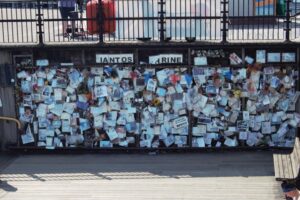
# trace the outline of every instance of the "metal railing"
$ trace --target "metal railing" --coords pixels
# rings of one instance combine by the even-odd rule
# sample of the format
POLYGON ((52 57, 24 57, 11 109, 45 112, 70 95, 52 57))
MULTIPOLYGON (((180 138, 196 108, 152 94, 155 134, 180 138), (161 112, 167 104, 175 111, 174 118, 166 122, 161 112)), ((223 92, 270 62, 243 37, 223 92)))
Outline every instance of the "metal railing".
POLYGON ((91 1, 81 0, 79 4, 74 4, 75 0, 65 0, 72 4, 67 13, 62 13, 60 3, 62 1, 52 0, 22 0, 17 1, 0 1, 0 44, 25 44, 80 43, 96 43, 154 41, 158 42, 177 41, 185 41, 192 42, 196 41, 211 42, 246 42, 297 41, 300 37, 300 3, 295 0, 266 0, 262 1, 254 0, 141 0, 119 0, 91 1))

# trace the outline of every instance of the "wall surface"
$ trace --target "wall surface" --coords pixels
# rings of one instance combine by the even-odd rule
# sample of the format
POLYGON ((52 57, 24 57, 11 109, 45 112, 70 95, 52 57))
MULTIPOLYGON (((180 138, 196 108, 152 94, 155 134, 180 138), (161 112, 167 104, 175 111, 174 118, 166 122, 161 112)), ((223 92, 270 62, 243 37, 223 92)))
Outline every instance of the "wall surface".
MULTIPOLYGON (((2 85, 0 85, 0 96, 2 103, 2 107, 0 107, 0 116, 15 117, 15 107, 14 88, 12 87, 5 87, 2 85)), ((0 121, 0 149, 4 149, 6 144, 11 143, 15 143, 17 140, 17 128, 15 123, 13 122, 4 121, 0 121)), ((11 54, 8 52, 1 52, 0 50, 0 64, 11 64, 11 54)))

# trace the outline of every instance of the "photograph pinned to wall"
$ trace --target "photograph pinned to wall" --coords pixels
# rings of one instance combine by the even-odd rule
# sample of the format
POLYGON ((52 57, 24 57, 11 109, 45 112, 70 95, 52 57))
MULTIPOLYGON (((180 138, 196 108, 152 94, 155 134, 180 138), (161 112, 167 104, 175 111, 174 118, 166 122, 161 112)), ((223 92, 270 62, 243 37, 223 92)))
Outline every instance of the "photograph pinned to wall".
POLYGON ((273 63, 279 63, 281 60, 281 54, 279 53, 269 53, 268 52, 267 57, 268 62, 273 63))
POLYGON ((285 52, 287 53, 282 53, 282 62, 288 62, 293 63, 291 62, 296 62, 296 53, 292 52, 285 52))
POLYGON ((256 53, 256 62, 261 63, 266 63, 266 50, 257 50, 256 53))
POLYGON ((207 59, 208 58, 203 56, 201 57, 195 57, 194 60, 194 65, 199 66, 203 66, 208 65, 207 59))

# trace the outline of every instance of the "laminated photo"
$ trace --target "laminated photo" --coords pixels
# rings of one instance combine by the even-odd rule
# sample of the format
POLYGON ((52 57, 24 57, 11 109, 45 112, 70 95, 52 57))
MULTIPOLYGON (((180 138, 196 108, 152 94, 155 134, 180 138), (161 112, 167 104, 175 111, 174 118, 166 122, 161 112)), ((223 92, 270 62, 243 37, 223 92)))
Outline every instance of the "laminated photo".
POLYGON ((242 64, 242 60, 236 53, 232 53, 232 55, 231 53, 229 57, 230 61, 230 64, 233 65, 237 65, 242 64))
POLYGON ((32 82, 30 81, 22 80, 21 83, 21 89, 23 93, 32 93, 32 82))
POLYGON ((45 98, 50 98, 52 93, 53 92, 52 87, 48 86, 45 86, 42 93, 44 99, 45 98))
POLYGON ((22 134, 21 137, 22 143, 25 144, 33 143, 35 141, 31 130, 30 125, 28 125, 26 130, 25 134, 22 134))
POLYGON ((192 145, 193 147, 204 148, 205 146, 205 142, 203 137, 193 137, 192 145))
POLYGON ((164 86, 169 83, 169 81, 170 69, 165 69, 161 70, 157 72, 156 73, 157 79, 160 86, 164 86))
POLYGON ((245 60, 248 64, 253 64, 254 60, 255 59, 249 56, 247 56, 246 55, 245 60))
POLYGON ((45 128, 49 127, 50 123, 48 119, 44 117, 39 117, 38 120, 38 124, 39 128, 45 128))
POLYGON ((237 129, 240 131, 248 131, 249 127, 249 121, 239 121, 241 120, 237 121, 237 129))
POLYGON ((158 87, 156 91, 156 93, 159 97, 163 97, 167 95, 166 94, 167 90, 164 88, 158 87))
POLYGON ((118 139, 118 135, 115 129, 113 128, 109 128, 107 132, 108 138, 109 136, 110 141, 112 141, 116 139, 118 139))
POLYGON ((248 132, 246 131, 242 131, 240 132, 239 133, 239 140, 247 140, 248 136, 248 132))
POLYGON ((203 56, 201 57, 195 57, 194 60, 194 65, 197 66, 204 66, 208 65, 207 59, 208 58, 203 56))
POLYGON ((53 120, 52 123, 52 127, 56 129, 57 129, 61 128, 62 124, 63 123, 59 120, 53 120))
POLYGON ((275 73, 274 68, 275 67, 265 67, 264 70, 264 74, 267 75, 271 75, 275 73))
POLYGON ((279 63, 281 60, 281 54, 279 53, 269 53, 268 52, 267 57, 268 62, 273 63, 279 63))
POLYGON ((44 85, 44 79, 42 78, 38 78, 38 82, 37 83, 38 87, 43 87, 44 85))
POLYGON ((234 147, 238 145, 237 142, 237 140, 236 139, 226 138, 225 143, 224 141, 224 145, 225 145, 229 147, 234 147))
POLYGON ((38 138, 39 141, 46 141, 47 133, 48 135, 47 129, 39 129, 38 138))
POLYGON ((259 63, 266 63, 266 50, 257 50, 256 53, 256 62, 259 63))
POLYGON ((296 53, 292 52, 285 52, 287 53, 282 53, 282 62, 288 62, 292 63, 296 62, 296 53))
POLYGON ((62 120, 62 132, 66 133, 70 133, 71 132, 70 121, 71 120, 62 120))
POLYGON ((106 141, 102 140, 101 142, 100 140, 100 146, 99 144, 100 148, 112 148, 113 146, 113 145, 110 141, 106 141))
POLYGON ((157 85, 157 81, 153 79, 149 79, 147 83, 147 88, 146 86, 147 91, 155 92, 157 85))
POLYGON ((50 109, 50 112, 57 116, 61 116, 63 112, 63 104, 55 104, 54 108, 50 109))
POLYGON ((103 68, 99 67, 92 67, 91 70, 91 74, 96 75, 100 75, 98 76, 103 75, 103 68))
POLYGON ((55 101, 62 101, 63 96, 62 91, 62 89, 60 88, 55 88, 54 91, 54 97, 55 101))
POLYGON ((99 98, 103 97, 107 97, 108 95, 107 86, 96 86, 94 89, 94 93, 95 97, 99 98))
POLYGON ((74 103, 64 103, 63 106, 63 111, 69 113, 69 114, 73 114, 74 111, 76 107, 76 104, 74 103))
POLYGON ((80 129, 82 132, 87 130, 91 128, 90 126, 90 122, 86 119, 80 118, 79 121, 80 125, 80 129))
POLYGON ((120 102, 116 101, 110 101, 109 104, 109 106, 111 110, 120 111, 121 109, 121 107, 120 102))
POLYGON ((102 128, 103 126, 103 116, 101 115, 94 117, 94 128, 102 128))

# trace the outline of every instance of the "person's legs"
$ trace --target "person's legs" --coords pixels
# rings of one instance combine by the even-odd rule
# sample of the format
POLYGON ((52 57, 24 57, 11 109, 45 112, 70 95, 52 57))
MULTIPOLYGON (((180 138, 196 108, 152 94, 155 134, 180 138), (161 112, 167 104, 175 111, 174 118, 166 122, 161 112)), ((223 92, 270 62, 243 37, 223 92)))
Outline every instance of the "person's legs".
POLYGON ((60 10, 62 21, 63 19, 62 23, 62 27, 64 28, 62 28, 64 36, 66 33, 67 35, 67 33, 66 29, 67 31, 68 20, 67 22, 68 16, 67 8, 61 7, 60 6, 60 10))

